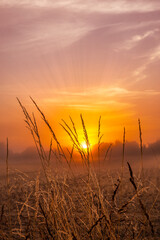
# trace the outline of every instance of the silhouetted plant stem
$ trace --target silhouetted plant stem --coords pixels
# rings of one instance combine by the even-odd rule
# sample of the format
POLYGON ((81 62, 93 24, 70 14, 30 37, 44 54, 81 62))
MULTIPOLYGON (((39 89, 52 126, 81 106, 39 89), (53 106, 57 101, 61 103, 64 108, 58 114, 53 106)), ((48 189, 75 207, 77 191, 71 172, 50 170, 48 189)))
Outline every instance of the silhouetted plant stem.
POLYGON ((143 149, 142 136, 142 132, 140 119, 138 119, 139 131, 140 146, 141 161, 140 172, 140 177, 141 175, 143 179, 144 176, 143 165, 143 149))

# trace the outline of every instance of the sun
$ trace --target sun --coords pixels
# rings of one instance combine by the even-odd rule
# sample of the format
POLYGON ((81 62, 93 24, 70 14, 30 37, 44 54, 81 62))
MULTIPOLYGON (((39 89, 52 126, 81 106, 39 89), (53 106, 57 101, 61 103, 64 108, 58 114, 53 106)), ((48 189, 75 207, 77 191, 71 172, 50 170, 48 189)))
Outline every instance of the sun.
POLYGON ((87 144, 84 142, 82 142, 81 145, 82 149, 87 149, 87 144))

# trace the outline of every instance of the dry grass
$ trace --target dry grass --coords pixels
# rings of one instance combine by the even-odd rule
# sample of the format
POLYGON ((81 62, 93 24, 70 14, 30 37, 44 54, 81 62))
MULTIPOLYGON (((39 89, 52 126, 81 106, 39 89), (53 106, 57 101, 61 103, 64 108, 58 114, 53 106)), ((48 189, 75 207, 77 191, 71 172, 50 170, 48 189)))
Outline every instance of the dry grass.
MULTIPOLYGON (((124 128, 122 158, 122 168, 120 172, 112 172, 101 170, 99 159, 98 177, 92 164, 93 157, 90 145, 87 131, 83 117, 80 116, 87 149, 85 151, 81 146, 78 134, 74 122, 70 116, 71 126, 63 120, 61 125, 70 137, 72 148, 66 153, 46 117, 40 109, 33 99, 32 100, 45 124, 48 128, 52 136, 48 153, 44 149, 36 120, 34 115, 30 115, 22 103, 18 100, 24 114, 27 126, 33 137, 42 166, 43 171, 33 174, 28 174, 17 172, 10 176, 9 182, 8 147, 7 148, 6 166, 7 188, 1 185, 1 190, 3 197, 0 201, 1 206, 0 213, 0 239, 34 239, 78 240, 87 239, 95 240, 106 239, 110 240, 125 239, 158 239, 160 233, 158 221, 160 217, 158 206, 160 202, 159 195, 158 181, 160 181, 158 177, 151 181, 151 174, 145 173, 142 164, 143 174, 143 179, 138 177, 138 171, 135 175, 130 164, 125 162, 125 130, 124 128), (78 173, 75 170, 74 151, 78 152, 81 158, 83 165, 83 171, 78 173), (51 167, 53 157, 62 164, 58 167, 58 170, 51 167)), ((101 131, 101 117, 98 124, 98 160, 100 157, 100 149, 102 136, 101 131)), ((141 154, 142 154, 142 135, 140 121, 139 122, 141 154)), ((105 159, 111 147, 111 146, 106 150, 105 159)))

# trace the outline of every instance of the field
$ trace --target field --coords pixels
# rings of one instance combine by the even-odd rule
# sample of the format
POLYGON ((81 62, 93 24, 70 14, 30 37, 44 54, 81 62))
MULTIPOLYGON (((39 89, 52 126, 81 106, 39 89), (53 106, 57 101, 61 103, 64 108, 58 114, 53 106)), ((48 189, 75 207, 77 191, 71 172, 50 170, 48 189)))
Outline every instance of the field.
MULTIPOLYGON (((46 118, 34 101, 33 101, 47 126, 52 134, 52 139, 49 150, 45 151, 43 147, 37 126, 36 119, 31 117, 24 106, 19 102, 25 116, 27 125, 34 139, 41 164, 41 167, 37 166, 31 166, 26 170, 20 171, 11 166, 10 160, 8 157, 8 147, 6 154, 6 165, 1 176, 0 220, 0 239, 37 239, 76 240, 89 239, 93 240, 104 239, 159 239, 160 235, 160 192, 159 188, 160 182, 160 168, 146 168, 143 162, 143 151, 141 135, 141 126, 139 120, 140 140, 140 160, 137 166, 133 164, 125 158, 125 132, 124 130, 122 156, 120 156, 120 165, 110 167, 103 161, 93 162, 86 128, 82 115, 81 118, 83 131, 86 144, 86 149, 82 148, 78 140, 78 135, 74 123, 71 118, 72 128, 64 122, 63 127, 70 137, 74 146, 67 155, 46 118), (81 163, 74 160, 74 148, 79 154, 81 159, 81 163), (57 150, 52 149, 52 141, 57 142, 57 150), (57 158, 57 164, 51 160, 57 158)), ((99 120, 98 139, 98 157, 100 156, 101 132, 99 120)), ((104 157, 106 157, 111 147, 109 146, 104 157)))
POLYGON ((160 205, 159 188, 160 180, 159 176, 160 170, 156 169, 145 170, 143 182, 134 175, 134 180, 138 190, 136 190, 130 180, 131 177, 127 167, 124 172, 125 176, 120 184, 119 172, 115 170, 111 171, 105 170, 98 171, 96 178, 95 173, 91 172, 88 180, 88 173, 76 173, 74 175, 69 171, 63 169, 59 172, 54 172, 49 181, 46 181, 44 174, 36 172, 24 173, 18 171, 10 175, 9 190, 4 183, 4 176, 1 176, 1 197, 0 201, 1 211, 1 226, 0 231, 1 235, 1 239, 159 239, 160 233, 160 205), (119 187, 116 193, 117 185, 119 187))

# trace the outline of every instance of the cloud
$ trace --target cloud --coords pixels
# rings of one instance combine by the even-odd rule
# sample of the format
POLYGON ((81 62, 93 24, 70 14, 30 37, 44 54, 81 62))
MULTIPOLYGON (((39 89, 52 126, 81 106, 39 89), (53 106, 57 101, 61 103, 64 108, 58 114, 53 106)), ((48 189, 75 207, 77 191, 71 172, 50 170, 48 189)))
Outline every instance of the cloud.
MULTIPOLYGON (((67 69, 75 69, 77 81, 83 81, 81 72, 83 72, 85 80, 84 87, 91 84, 95 85, 96 78, 101 78, 102 86, 105 81, 108 84, 115 83, 119 86, 122 81, 126 84, 130 81, 132 83, 146 78, 144 71, 148 63, 148 59, 154 58, 156 54, 156 49, 159 43, 159 32, 160 12, 157 1, 150 2, 148 1, 137 1, 133 3, 129 1, 87 1, 84 5, 84 1, 32 1, 3 1, 0 6, 0 30, 2 37, 0 41, 0 46, 1 56, 0 60, 4 75, 8 69, 15 75, 19 72, 24 72, 24 69, 29 72, 38 70, 38 66, 46 71, 47 66, 54 66, 58 68, 57 64, 61 66, 61 71, 65 72, 67 80, 62 80, 64 76, 59 80, 57 74, 54 78, 54 82, 60 82, 67 81, 68 86, 77 84, 72 75, 67 73, 67 69), (69 78, 72 83, 69 85, 69 78), (41 62, 40 58, 43 58, 41 62)), ((8 77, 3 76, 6 82, 8 77)))
POLYGON ((48 97, 43 99, 43 104, 49 104, 59 106, 64 106, 65 108, 69 108, 74 109, 74 108, 87 110, 98 110, 106 108, 110 109, 121 110, 127 110, 129 109, 133 111, 135 104, 133 101, 141 99, 147 99, 151 97, 153 97, 160 96, 160 91, 152 90, 145 90, 139 91, 133 90, 129 90, 122 88, 114 87, 108 88, 102 87, 104 88, 93 88, 89 89, 88 88, 86 92, 81 92, 59 91, 52 91, 52 95, 55 97, 48 97), (93 100, 96 99, 96 101, 93 100))
POLYGON ((61 43, 61 48, 71 43, 84 35, 88 29, 87 25, 84 25, 82 21, 77 21, 75 26, 74 20, 74 16, 70 11, 63 9, 49 9, 49 8, 41 10, 31 7, 28 8, 19 6, 20 7, 4 7, 0 8, 1 15, 0 16, 0 22, 1 20, 0 29, 1 33, 3 36, 1 39, 1 51, 13 51, 15 47, 17 51, 21 51, 27 49, 32 49, 38 43, 37 50, 39 45, 43 47, 45 51, 46 45, 54 49, 59 46, 59 40, 61 43))
POLYGON ((17 0, 5 0, 0 2, 2 3, 0 4, 5 4, 11 6, 17 5, 20 6, 24 6, 22 5, 42 8, 46 7, 50 7, 69 8, 73 10, 71 11, 76 11, 103 12, 107 13, 110 12, 117 12, 115 13, 124 12, 137 11, 142 12, 150 10, 154 10, 160 7, 159 3, 157 0, 153 0, 152 2, 148 0, 147 1, 141 0, 136 1, 122 0, 111 1, 111 0, 106 1, 102 0, 87 0, 84 4, 84 0, 65 0, 61 1, 43 0, 37 0, 33 1, 27 0, 21 0, 20 2, 17 0))

